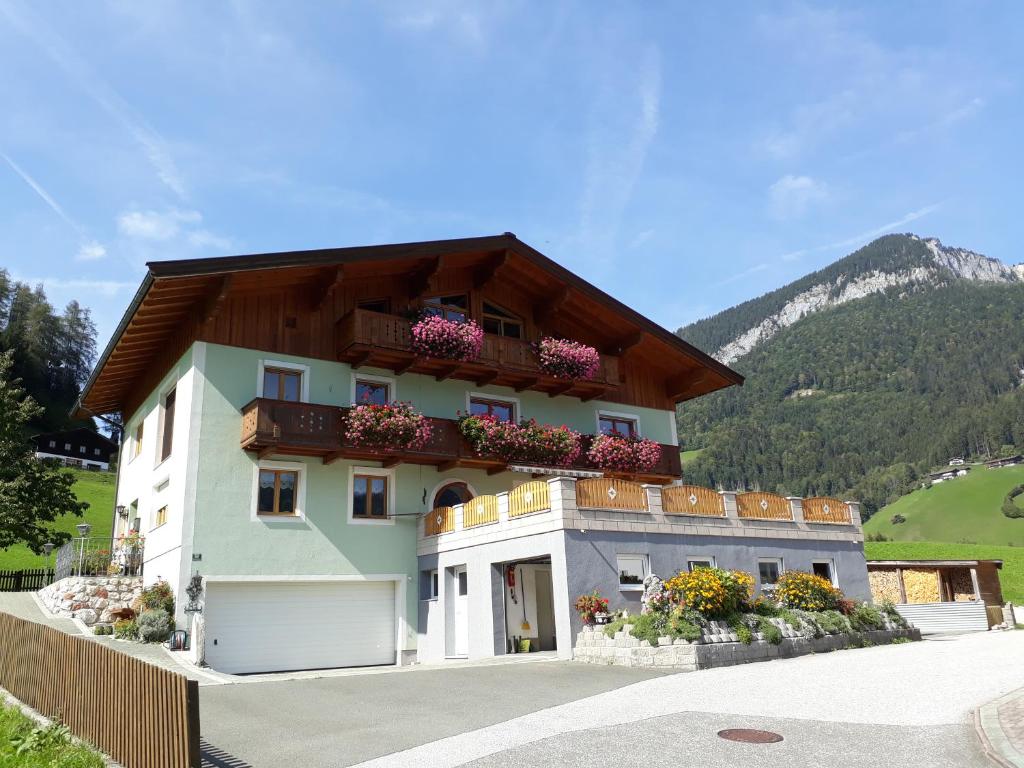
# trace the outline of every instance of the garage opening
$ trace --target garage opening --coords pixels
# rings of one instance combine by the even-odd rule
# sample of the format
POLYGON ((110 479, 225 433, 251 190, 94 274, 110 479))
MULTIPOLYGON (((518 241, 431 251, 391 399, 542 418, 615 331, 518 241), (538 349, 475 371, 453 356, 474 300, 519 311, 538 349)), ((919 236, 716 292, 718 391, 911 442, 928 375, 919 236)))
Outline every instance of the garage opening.
POLYGON ((363 666, 392 665, 396 664, 396 583, 390 580, 292 583, 288 582, 208 582, 204 609, 205 661, 215 670, 235 674, 259 673, 363 666))
POLYGON ((551 562, 550 557, 503 563, 504 585, 505 645, 506 653, 525 653, 557 650, 551 562))

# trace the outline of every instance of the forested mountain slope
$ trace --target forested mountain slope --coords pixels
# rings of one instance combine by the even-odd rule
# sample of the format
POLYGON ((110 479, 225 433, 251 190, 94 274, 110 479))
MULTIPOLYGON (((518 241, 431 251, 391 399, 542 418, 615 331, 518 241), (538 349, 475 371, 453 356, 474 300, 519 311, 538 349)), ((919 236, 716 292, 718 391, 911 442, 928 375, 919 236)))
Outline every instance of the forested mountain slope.
POLYGON ((689 481, 731 488, 758 488, 796 495, 848 494, 862 499, 870 512, 919 484, 919 475, 952 456, 980 457, 998 453, 1006 445, 1024 446, 1024 286, 1015 268, 960 249, 946 249, 908 235, 882 238, 836 264, 784 289, 790 297, 771 294, 680 331, 685 339, 707 347, 734 339, 734 334, 826 278, 839 286, 852 283, 851 270, 883 275, 916 274, 914 278, 885 286, 864 296, 825 306, 778 328, 731 364, 747 377, 745 385, 682 404, 679 416, 680 439, 684 449, 706 448, 685 470, 689 481), (936 258, 935 249, 964 256, 952 267, 936 258))

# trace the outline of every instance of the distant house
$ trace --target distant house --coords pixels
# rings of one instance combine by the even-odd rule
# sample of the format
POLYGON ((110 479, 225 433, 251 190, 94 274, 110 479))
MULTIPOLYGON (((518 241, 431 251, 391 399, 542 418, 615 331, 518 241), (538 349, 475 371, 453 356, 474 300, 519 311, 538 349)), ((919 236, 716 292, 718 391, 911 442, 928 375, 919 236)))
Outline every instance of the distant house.
POLYGON ((965 476, 971 468, 969 465, 964 465, 960 466, 950 466, 936 472, 929 473, 929 477, 933 485, 959 477, 965 476))
POLYGON ((94 431, 84 428, 79 428, 71 430, 42 434, 33 437, 36 459, 59 459, 64 465, 95 470, 108 470, 110 466, 110 458, 118 449, 117 443, 94 431))
POLYGON ((954 457, 949 460, 948 463, 949 466, 961 466, 965 464, 965 460, 961 457, 954 457))
POLYGON ((985 462, 985 466, 991 469, 1018 465, 1024 463, 1024 455, 1018 454, 1013 456, 996 459, 985 462))

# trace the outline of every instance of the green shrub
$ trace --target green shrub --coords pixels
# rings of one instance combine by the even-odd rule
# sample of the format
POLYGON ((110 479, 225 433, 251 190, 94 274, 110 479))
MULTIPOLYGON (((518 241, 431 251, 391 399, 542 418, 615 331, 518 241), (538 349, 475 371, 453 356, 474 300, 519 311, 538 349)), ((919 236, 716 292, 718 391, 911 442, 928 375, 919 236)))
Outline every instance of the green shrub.
POLYGON ((93 627, 93 631, 94 635, 103 636, 112 635, 114 630, 113 626, 106 624, 101 624, 93 627))
POLYGON ((134 640, 138 638, 138 628, 135 620, 118 620, 113 627, 114 638, 134 640))
POLYGON ((819 611, 837 609, 844 594, 828 580, 815 574, 799 571, 786 571, 779 578, 775 586, 775 594, 780 604, 793 608, 811 611, 819 611))
POLYGON ((173 592, 169 584, 165 581, 161 580, 144 589, 139 596, 133 603, 133 608, 139 615, 146 610, 162 610, 170 617, 174 617, 175 605, 173 592))
POLYGON ((904 644, 912 642, 911 638, 905 637, 896 637, 891 640, 890 644, 904 644))
POLYGON ((167 640, 172 629, 170 616, 161 609, 146 609, 136 619, 139 639, 143 642, 163 642, 167 640))
POLYGON ((632 626, 631 634, 634 638, 647 641, 653 646, 658 645, 659 638, 668 635, 667 618, 663 613, 647 613, 634 617, 631 622, 632 626))
POLYGON ((606 624, 603 630, 605 635, 609 638, 614 638, 615 634, 623 629, 626 623, 631 623, 631 619, 620 617, 606 624))
POLYGON ((783 640, 783 635, 780 629, 765 616, 756 615, 757 626, 757 631, 761 633, 765 641, 778 646, 783 640))
POLYGON ((1009 492, 1004 499, 1002 505, 1001 510, 1004 515, 1009 518, 1024 518, 1024 509, 1017 504, 1015 500, 1017 497, 1024 493, 1024 485, 1018 485, 1009 492))
POLYGON ((882 603, 879 607, 880 612, 888 617, 890 621, 895 627, 905 629, 909 628, 909 625, 905 618, 897 611, 893 603, 888 601, 882 603))
POLYGON ((881 612, 872 606, 865 603, 855 608, 849 617, 849 622, 853 629, 857 631, 864 631, 875 630, 884 628, 884 622, 881 612))
POLYGON ((737 637, 737 640, 745 645, 750 645, 754 638, 752 630, 747 624, 743 615, 737 613, 733 613, 726 617, 726 622, 737 637))
POLYGON ((825 634, 837 634, 850 632, 852 628, 852 621, 836 610, 815 612, 814 619, 825 634))

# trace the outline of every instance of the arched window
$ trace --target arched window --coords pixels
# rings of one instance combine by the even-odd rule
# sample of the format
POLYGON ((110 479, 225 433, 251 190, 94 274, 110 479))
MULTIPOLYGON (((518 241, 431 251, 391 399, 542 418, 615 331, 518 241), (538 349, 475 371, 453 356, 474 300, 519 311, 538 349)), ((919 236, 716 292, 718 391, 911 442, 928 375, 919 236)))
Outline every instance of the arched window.
POLYGON ((455 481, 442 486, 434 496, 433 508, 444 507, 449 507, 467 502, 473 498, 473 495, 465 482, 455 481))

